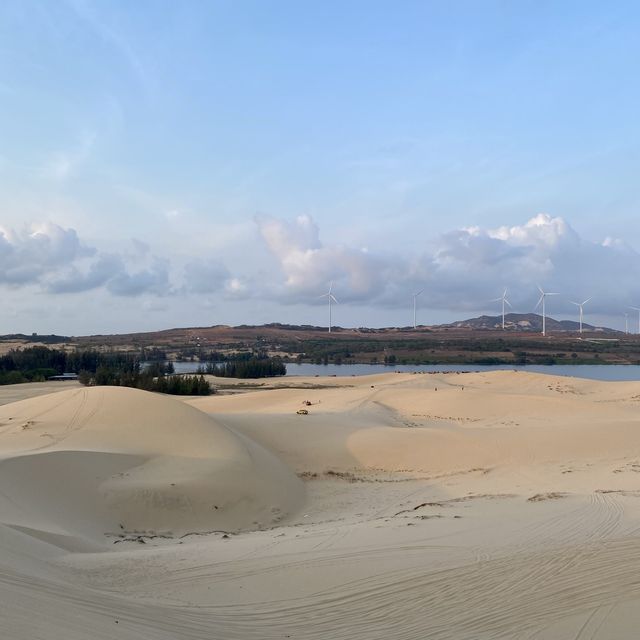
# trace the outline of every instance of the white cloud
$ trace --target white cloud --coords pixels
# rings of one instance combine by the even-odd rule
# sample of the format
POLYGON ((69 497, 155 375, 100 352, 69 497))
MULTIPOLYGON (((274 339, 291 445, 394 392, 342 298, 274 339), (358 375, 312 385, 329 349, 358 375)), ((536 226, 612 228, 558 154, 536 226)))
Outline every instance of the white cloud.
POLYGON ((146 242, 134 239, 121 251, 102 251, 83 242, 75 230, 50 223, 29 226, 17 231, 0 227, 0 284, 14 289, 30 286, 51 294, 70 294, 96 290, 120 297, 144 296, 167 297, 208 296, 238 301, 254 298, 255 303, 318 305, 326 302, 319 297, 333 280, 335 294, 342 304, 392 308, 408 304, 413 291, 424 289, 421 304, 432 309, 459 311, 484 309, 507 286, 512 301, 520 311, 530 311, 536 300, 536 284, 564 294, 553 302, 557 312, 573 310, 567 300, 594 297, 589 310, 607 313, 614 307, 640 304, 640 287, 636 273, 640 255, 623 241, 610 238, 597 242, 582 238, 564 219, 541 214, 520 225, 495 228, 470 227, 451 231, 432 240, 421 255, 404 255, 397 250, 388 253, 346 244, 324 244, 318 226, 310 216, 301 216, 291 221, 265 216, 255 218, 260 240, 234 259, 243 269, 242 276, 218 258, 217 239, 213 237, 209 253, 217 257, 191 259, 184 263, 174 256, 158 256, 146 242))
MULTIPOLYGON (((455 230, 438 237, 429 249, 419 256, 374 254, 362 249, 340 245, 327 246, 321 242, 318 227, 309 216, 300 216, 292 222, 263 217, 256 220, 261 236, 277 263, 280 276, 272 281, 270 293, 285 303, 318 303, 317 295, 325 291, 332 279, 336 295, 344 302, 390 306, 405 303, 412 290, 425 288, 425 304, 432 308, 455 310, 486 308, 488 300, 499 294, 504 286, 510 287, 512 297, 518 304, 530 307, 535 301, 537 283, 552 288, 570 298, 594 296, 592 308, 600 307, 603 312, 611 306, 640 300, 640 290, 635 273, 639 255, 625 243, 609 238, 600 243, 584 239, 562 218, 540 213, 522 225, 488 229, 472 227, 455 230)), ((565 304, 558 299, 558 307, 565 304)))
POLYGON ((467 300, 475 305, 483 298, 487 299, 503 286, 509 286, 513 291, 513 296, 523 302, 533 299, 537 283, 552 288, 567 297, 594 296, 593 307, 600 307, 602 311, 611 304, 624 304, 638 297, 640 289, 636 281, 635 271, 639 256, 633 249, 618 241, 607 240, 601 243, 585 240, 562 218, 542 214, 532 218, 525 225, 495 229, 464 229, 443 236, 430 264, 432 286, 441 304, 453 309, 464 307, 467 300), (452 304, 456 297, 460 297, 460 305, 452 304))
POLYGON ((31 224, 19 230, 0 227, 0 284, 18 286, 36 283, 53 271, 65 267, 79 258, 94 254, 94 250, 82 245, 75 230, 63 228, 53 223, 31 224))
POLYGON ((132 240, 132 251, 121 253, 105 253, 83 243, 74 229, 48 222, 28 225, 20 230, 0 227, 0 284, 14 288, 37 286, 48 293, 77 293, 104 287, 114 295, 130 296, 148 293, 162 296, 171 290, 169 279, 169 261, 150 254, 147 244, 132 240), (133 269, 129 262, 137 265, 133 269))
POLYGON ((107 288, 111 293, 121 296, 137 296, 149 293, 157 295, 164 295, 170 292, 171 287, 170 284, 169 261, 156 257, 152 257, 150 265, 146 268, 140 269, 132 272, 122 269, 111 278, 107 284, 107 288))
POLYGON ((261 237, 278 264, 283 280, 272 282, 273 293, 283 301, 295 303, 303 301, 313 302, 313 295, 323 294, 331 280, 343 289, 345 301, 366 301, 379 297, 386 287, 395 269, 392 264, 381 256, 374 256, 366 250, 342 245, 326 246, 321 243, 318 228, 310 216, 298 216, 292 223, 275 218, 263 216, 255 218, 261 237))
POLYGON ((549 214, 540 213, 521 226, 503 227, 493 230, 486 231, 486 235, 514 246, 533 246, 546 247, 555 246, 560 242, 579 242, 578 234, 560 217, 552 218, 549 214))
POLYGON ((49 280, 46 285, 48 291, 54 293, 78 293, 95 289, 106 285, 111 279, 124 270, 124 263, 120 256, 113 254, 103 254, 83 269, 73 265, 64 273, 49 280))

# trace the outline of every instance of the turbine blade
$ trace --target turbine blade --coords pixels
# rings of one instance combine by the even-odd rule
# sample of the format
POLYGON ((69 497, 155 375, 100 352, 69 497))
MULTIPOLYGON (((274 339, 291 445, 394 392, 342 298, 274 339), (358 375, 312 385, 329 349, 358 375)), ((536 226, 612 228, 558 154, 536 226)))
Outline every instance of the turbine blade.
POLYGON ((340 304, 339 303, 338 300, 331 294, 330 295, 331 299, 336 303, 340 304))
POLYGON ((506 299, 506 298, 505 296, 504 301, 511 309, 512 307, 512 306, 510 302, 506 299))
POLYGON ((585 300, 582 304, 584 305, 585 304, 591 300, 593 299, 593 297, 589 297, 589 298, 585 300))
POLYGON ((544 298, 545 294, 543 293, 534 308, 534 311, 540 306, 544 298))

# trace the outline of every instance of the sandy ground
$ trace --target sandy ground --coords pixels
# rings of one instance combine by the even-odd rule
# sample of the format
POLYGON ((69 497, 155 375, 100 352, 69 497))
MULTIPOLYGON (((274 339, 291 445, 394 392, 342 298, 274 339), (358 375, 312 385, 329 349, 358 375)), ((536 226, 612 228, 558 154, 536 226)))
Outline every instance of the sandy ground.
MULTIPOLYGON (((580 640, 638 637, 640 614, 640 383, 609 383, 515 372, 462 374, 388 374, 355 378, 297 379, 294 388, 245 389, 243 393, 181 400, 117 387, 86 389, 70 383, 0 387, 0 635, 12 639, 261 639, 504 638, 580 640), (309 416, 296 415, 306 400, 309 416)), ((270 387, 291 387, 290 379, 270 383, 270 387)))
POLYGON ((78 381, 49 381, 51 382, 29 383, 10 385, 0 385, 0 405, 43 395, 67 389, 78 389, 83 387, 78 381))

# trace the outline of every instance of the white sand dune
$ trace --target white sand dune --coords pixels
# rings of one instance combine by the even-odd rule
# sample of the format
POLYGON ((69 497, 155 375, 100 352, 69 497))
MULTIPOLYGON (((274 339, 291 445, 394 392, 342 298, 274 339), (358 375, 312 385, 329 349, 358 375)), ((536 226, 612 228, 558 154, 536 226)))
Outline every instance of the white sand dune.
POLYGON ((350 386, 333 390, 297 390, 257 391, 240 395, 201 398, 189 402, 195 407, 215 413, 219 419, 276 451, 298 471, 358 470, 405 471, 430 477, 474 468, 515 467, 596 458, 603 452, 603 437, 606 437, 606 457, 640 456, 640 442, 637 422, 640 405, 640 383, 608 383, 525 373, 496 371, 489 373, 434 375, 391 374, 347 379, 350 386), (306 398, 313 403, 309 416, 302 418, 293 414, 306 398), (260 421, 252 420, 250 416, 259 411, 260 421))
POLYGON ((304 489, 298 479, 266 450, 220 425, 212 418, 174 399, 136 390, 121 388, 89 388, 65 391, 0 407, 0 521, 13 527, 41 531, 43 539, 52 540, 69 535, 70 545, 77 537, 104 543, 106 534, 120 536, 132 533, 174 536, 190 532, 229 531, 272 525, 298 506, 304 489))
POLYGON ((340 379, 297 379, 298 390, 283 388, 181 400, 124 389, 74 389, 0 406, 0 638, 80 640, 85 638, 166 639, 466 639, 507 638, 568 640, 637 638, 640 612, 640 384, 599 382, 512 372, 455 375, 392 374, 340 379), (296 415, 304 400, 310 400, 309 416, 296 415), (185 535, 214 529, 234 534, 185 535))

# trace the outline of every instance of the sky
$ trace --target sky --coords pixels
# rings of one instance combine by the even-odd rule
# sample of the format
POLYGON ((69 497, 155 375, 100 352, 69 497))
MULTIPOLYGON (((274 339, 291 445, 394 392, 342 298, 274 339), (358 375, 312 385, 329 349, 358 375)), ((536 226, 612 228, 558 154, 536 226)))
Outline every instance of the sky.
POLYGON ((418 323, 432 324, 500 311, 497 299, 506 288, 515 312, 531 313, 542 289, 562 294, 547 301, 553 317, 577 318, 575 302, 587 299, 585 320, 622 329, 630 306, 640 306, 640 125, 639 40, 640 7, 634 2, 456 1, 246 1, 2 0, 0 14, 0 333, 30 332, 78 335, 222 324, 327 324, 326 291, 333 282, 335 324, 346 326, 406 326, 412 323, 412 294, 420 290, 418 323))

